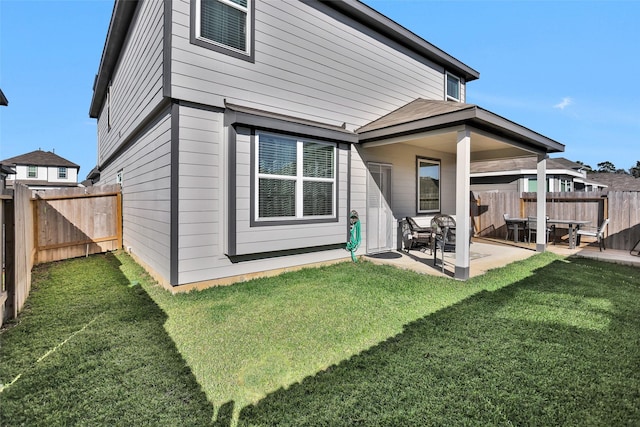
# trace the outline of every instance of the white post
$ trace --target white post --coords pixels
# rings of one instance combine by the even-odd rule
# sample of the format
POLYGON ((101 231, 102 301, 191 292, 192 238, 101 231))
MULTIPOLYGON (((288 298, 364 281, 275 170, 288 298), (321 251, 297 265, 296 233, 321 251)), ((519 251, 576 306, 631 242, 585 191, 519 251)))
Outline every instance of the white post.
POLYGON ((536 214, 537 218, 536 241, 536 248, 537 252, 545 252, 546 246, 546 227, 547 229, 546 218, 546 160, 547 156, 544 154, 538 154, 537 161, 537 205, 536 214))
POLYGON ((457 132, 456 184, 456 248, 455 279, 467 280, 470 275, 470 228, 471 224, 470 219, 470 155, 471 139, 470 132, 466 127, 462 130, 457 132))

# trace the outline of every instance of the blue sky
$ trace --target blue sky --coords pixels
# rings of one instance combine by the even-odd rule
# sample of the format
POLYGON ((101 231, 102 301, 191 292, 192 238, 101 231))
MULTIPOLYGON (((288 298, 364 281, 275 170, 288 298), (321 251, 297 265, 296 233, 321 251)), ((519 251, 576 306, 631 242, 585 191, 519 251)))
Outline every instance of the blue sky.
MULTIPOLYGON (((467 102, 476 104, 566 145, 565 157, 596 167, 598 162, 611 161, 617 168, 630 169, 640 158, 640 27, 640 1, 490 1, 364 0, 367 4, 480 72, 480 79, 468 84, 467 102)), ((80 175, 82 180, 96 163, 96 121, 88 117, 93 82, 99 63, 113 5, 111 0, 42 1, 0 0, 0 86, 9 100, 9 107, 0 107, 0 160, 37 149, 51 150, 81 166, 80 175)))

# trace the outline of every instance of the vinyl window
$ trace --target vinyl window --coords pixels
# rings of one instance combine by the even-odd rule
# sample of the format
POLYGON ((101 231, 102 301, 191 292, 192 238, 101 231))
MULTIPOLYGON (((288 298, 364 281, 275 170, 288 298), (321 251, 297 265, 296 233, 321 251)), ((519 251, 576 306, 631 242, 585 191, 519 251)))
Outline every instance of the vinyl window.
POLYGON ((255 185, 255 209, 256 220, 282 220, 335 218, 336 194, 336 146, 332 144, 270 134, 258 133, 257 138, 255 185))
POLYGON ((67 168, 65 167, 58 167, 58 179, 66 179, 67 177, 67 168))
POLYGON ((196 0, 196 38, 231 51, 249 55, 251 50, 251 33, 252 17, 251 0, 196 0))
POLYGON ((452 74, 446 73, 446 100, 461 101, 460 92, 460 79, 452 74))
POLYGON ((417 158, 417 213, 434 213, 440 211, 440 162, 436 160, 417 158))
POLYGON ((33 165, 29 165, 28 168, 28 178, 37 178, 37 166, 33 165))

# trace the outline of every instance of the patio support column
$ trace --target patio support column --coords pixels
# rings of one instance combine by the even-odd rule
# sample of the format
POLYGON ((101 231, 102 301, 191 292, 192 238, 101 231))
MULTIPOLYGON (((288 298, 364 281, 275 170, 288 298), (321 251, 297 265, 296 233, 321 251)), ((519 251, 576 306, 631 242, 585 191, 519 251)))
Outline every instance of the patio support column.
POLYGON ((536 214, 537 218, 536 243, 536 252, 545 252, 546 248, 546 230, 547 226, 546 221, 546 162, 547 154, 538 154, 537 159, 537 193, 536 214))
POLYGON ((456 246, 455 279, 467 280, 470 275, 470 233, 471 229, 470 212, 470 164, 471 138, 469 129, 467 127, 457 132, 456 184, 456 246))

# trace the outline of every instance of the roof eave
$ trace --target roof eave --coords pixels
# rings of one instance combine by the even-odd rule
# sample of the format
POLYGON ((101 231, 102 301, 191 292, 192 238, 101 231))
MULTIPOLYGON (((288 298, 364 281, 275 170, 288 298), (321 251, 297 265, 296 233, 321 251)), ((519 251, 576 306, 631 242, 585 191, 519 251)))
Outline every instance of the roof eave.
POLYGON ((90 106, 89 115, 92 118, 97 118, 103 103, 108 85, 116 65, 130 25, 139 0, 123 1, 116 0, 109 27, 97 75, 94 83, 93 94, 90 106))
POLYGON ((468 81, 479 79, 480 73, 422 38, 379 12, 364 4, 357 0, 320 0, 329 6, 377 31, 398 43, 420 54, 443 67, 468 81))
POLYGON ((556 141, 509 120, 476 106, 466 109, 434 116, 360 133, 359 138, 360 143, 380 140, 392 137, 412 134, 421 131, 441 129, 461 125, 469 125, 502 137, 524 143, 528 146, 534 147, 538 151, 549 153, 564 152, 564 145, 556 141))

